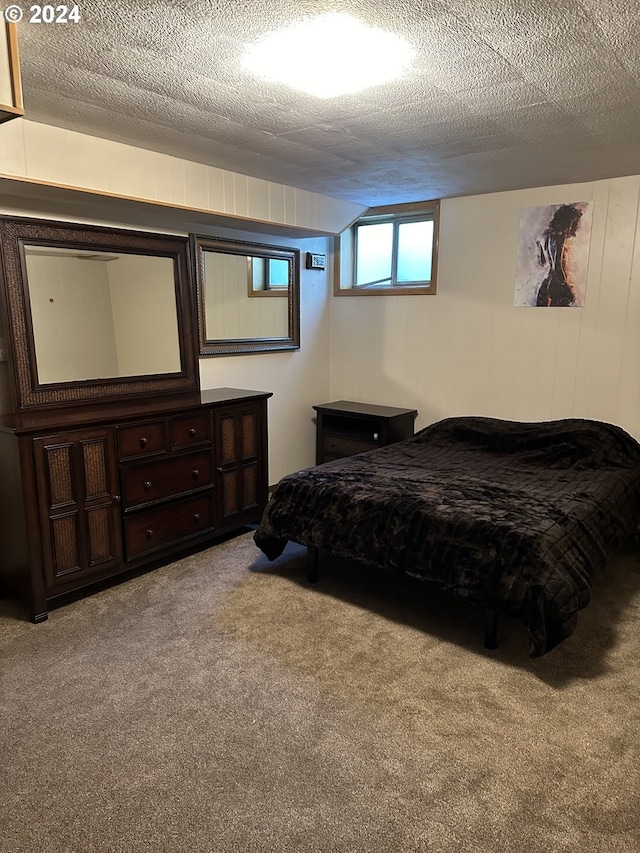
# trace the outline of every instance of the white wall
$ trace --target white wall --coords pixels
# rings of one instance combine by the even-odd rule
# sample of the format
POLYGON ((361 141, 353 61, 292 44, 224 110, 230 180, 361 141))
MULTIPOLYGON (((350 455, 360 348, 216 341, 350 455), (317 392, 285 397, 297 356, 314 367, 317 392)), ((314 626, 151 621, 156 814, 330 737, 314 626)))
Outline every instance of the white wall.
MULTIPOLYGON (((241 338, 284 337, 288 336, 289 318, 287 292, 273 291, 265 295, 249 297, 249 262, 247 256, 205 251, 203 255, 204 260, 206 337, 213 340, 241 338)), ((261 258, 255 260, 265 265, 261 258)))
POLYGON ((117 259, 106 264, 108 274, 118 370, 116 375, 127 376, 179 371, 181 366, 176 310, 174 268, 172 258, 144 256, 122 253, 117 259))
POLYGON ((442 200, 441 206, 437 296, 336 297, 331 300, 331 397, 418 408, 417 428, 452 415, 481 415, 522 420, 541 420, 575 416, 606 420, 620 425, 640 440, 640 248, 639 225, 640 175, 604 181, 442 200), (585 308, 549 309, 513 308, 520 210, 525 207, 577 201, 594 201, 585 308))
POLYGON ((99 378, 117 375, 117 357, 111 317, 111 303, 106 263, 72 257, 31 254, 26 259, 29 281, 29 301, 34 331, 38 379, 43 383, 99 378))

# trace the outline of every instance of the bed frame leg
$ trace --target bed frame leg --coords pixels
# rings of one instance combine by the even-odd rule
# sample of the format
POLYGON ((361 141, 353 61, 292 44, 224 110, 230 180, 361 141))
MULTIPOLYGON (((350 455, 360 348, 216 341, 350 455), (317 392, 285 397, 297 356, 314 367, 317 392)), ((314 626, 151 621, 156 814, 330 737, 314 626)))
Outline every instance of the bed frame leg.
POLYGON ((487 607, 485 610, 485 639, 484 644, 486 649, 494 650, 498 647, 498 613, 496 609, 487 607))
POLYGON ((319 549, 314 546, 308 546, 307 563, 307 575, 309 583, 316 583, 318 579, 319 549))

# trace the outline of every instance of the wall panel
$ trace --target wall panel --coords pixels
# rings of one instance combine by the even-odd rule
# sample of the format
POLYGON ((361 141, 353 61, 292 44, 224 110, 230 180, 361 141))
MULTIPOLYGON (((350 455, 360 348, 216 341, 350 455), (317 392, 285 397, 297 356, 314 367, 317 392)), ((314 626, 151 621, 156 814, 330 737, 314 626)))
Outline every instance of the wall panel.
POLYGON ((296 188, 275 184, 245 175, 64 129, 21 119, 0 125, 0 177, 26 179, 46 185, 59 186, 172 205, 223 215, 332 234, 341 232, 364 210, 363 206, 296 188))

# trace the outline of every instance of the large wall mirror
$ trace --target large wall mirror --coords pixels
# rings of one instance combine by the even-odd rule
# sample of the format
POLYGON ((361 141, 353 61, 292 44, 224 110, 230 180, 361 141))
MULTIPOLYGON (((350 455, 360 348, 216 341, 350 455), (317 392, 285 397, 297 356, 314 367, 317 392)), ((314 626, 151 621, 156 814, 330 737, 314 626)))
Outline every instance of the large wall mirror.
POLYGON ((224 355, 298 349, 300 344, 299 314, 300 254, 298 249, 192 235, 192 244, 195 261, 198 302, 200 349, 201 355, 224 355))
POLYGON ((2 247, 3 291, 17 408, 43 407, 143 395, 197 390, 198 386, 193 286, 189 278, 188 238, 36 220, 0 218, 0 240, 2 247))

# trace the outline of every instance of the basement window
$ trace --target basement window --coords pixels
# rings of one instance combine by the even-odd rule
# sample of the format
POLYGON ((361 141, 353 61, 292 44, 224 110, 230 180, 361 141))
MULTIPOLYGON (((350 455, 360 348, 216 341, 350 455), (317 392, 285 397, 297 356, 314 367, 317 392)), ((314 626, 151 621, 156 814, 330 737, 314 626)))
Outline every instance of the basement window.
POLYGON ((370 209, 340 238, 338 279, 335 295, 414 294, 434 294, 436 290, 436 268, 439 202, 425 202, 370 209))
POLYGON ((289 260, 274 258, 252 257, 249 260, 249 282, 248 293, 249 297, 262 296, 288 296, 289 288, 289 260))

